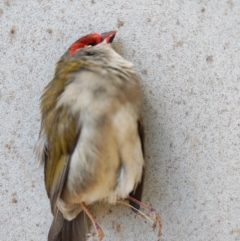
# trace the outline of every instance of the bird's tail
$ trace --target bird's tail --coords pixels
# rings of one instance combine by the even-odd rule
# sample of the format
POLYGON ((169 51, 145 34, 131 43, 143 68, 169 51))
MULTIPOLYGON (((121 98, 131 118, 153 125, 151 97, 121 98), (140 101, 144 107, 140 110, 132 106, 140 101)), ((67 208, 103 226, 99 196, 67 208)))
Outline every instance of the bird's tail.
POLYGON ((53 220, 48 236, 48 241, 85 241, 86 239, 86 235, 88 231, 88 223, 86 219, 87 219, 85 214, 83 211, 78 214, 76 218, 70 221, 69 221, 65 219, 60 211, 58 211, 53 220))

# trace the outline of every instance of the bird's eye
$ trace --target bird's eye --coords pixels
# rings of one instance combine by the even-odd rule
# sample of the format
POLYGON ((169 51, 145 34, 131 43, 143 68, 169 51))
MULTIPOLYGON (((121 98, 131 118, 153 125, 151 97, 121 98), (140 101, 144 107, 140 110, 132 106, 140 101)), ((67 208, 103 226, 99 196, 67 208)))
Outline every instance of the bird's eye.
POLYGON ((90 51, 89 50, 86 54, 88 55, 86 56, 91 56, 95 55, 95 53, 90 51))

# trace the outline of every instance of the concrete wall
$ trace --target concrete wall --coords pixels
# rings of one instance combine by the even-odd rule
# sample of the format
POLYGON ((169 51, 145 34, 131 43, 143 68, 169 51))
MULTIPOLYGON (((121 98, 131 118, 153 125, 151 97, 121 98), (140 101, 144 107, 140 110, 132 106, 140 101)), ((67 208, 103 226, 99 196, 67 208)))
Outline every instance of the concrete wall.
MULTIPOLYGON (((144 94, 144 115, 146 130, 147 167, 145 188, 143 201, 155 207, 162 217, 164 233, 160 241, 229 241, 240 240, 240 162, 239 158, 240 144, 240 1, 169 1, 165 0, 151 1, 137 0, 133 1, 63 0, 59 1, 41 0, 30 1, 24 0, 0 0, 0 117, 1 121, 0 130, 0 164, 0 241, 45 241, 52 218, 43 182, 43 168, 38 168, 33 151, 40 125, 39 98, 44 87, 53 76, 55 62, 72 42, 82 35, 94 31, 102 32, 114 29, 119 29, 114 46, 127 59, 133 62, 140 78, 144 94)), ((140 241, 157 240, 157 233, 151 230, 151 224, 135 215, 128 207, 99 204, 92 208, 105 233, 107 241, 133 240, 140 241)))

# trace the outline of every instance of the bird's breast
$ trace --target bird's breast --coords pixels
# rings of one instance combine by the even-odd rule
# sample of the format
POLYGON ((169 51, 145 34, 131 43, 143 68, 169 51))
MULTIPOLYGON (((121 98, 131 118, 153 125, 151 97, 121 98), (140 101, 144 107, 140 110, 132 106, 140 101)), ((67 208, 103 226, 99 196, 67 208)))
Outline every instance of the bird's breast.
POLYGON ((74 204, 84 202, 88 204, 101 200, 105 200, 111 203, 115 203, 117 198, 126 198, 141 178, 144 162, 140 139, 138 132, 137 123, 139 116, 139 101, 138 96, 136 93, 133 102, 129 100, 124 88, 121 91, 116 84, 109 82, 102 76, 97 78, 95 74, 87 72, 76 77, 76 80, 67 86, 58 101, 58 105, 68 105, 70 110, 74 115, 79 114, 79 124, 81 127, 81 132, 74 151, 71 157, 68 177, 61 197, 64 202, 70 204, 74 204))

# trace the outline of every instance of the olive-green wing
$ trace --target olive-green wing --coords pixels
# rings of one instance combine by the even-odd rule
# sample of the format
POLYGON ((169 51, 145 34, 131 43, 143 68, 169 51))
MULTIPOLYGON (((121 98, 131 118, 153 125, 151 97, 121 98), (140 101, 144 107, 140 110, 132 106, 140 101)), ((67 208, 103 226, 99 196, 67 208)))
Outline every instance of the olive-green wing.
MULTIPOLYGON (((142 197, 144 183, 145 169, 146 168, 143 168, 142 177, 140 182, 137 186, 135 190, 129 194, 132 197, 138 200, 139 201, 141 201, 142 197)), ((144 159, 145 157, 144 138, 144 128, 142 120, 139 120, 138 123, 138 132, 141 143, 141 146, 144 159)), ((139 204, 137 204, 134 202, 130 200, 129 202, 131 206, 132 206, 136 209, 133 209, 133 211, 139 210, 139 204)))
POLYGON ((71 158, 71 156, 74 150, 80 134, 80 127, 78 127, 78 116, 73 116, 65 109, 67 108, 58 107, 46 114, 42 122, 42 130, 46 135, 46 141, 44 167, 45 185, 47 193, 51 203, 52 212, 55 216, 56 210, 56 204, 57 200, 61 194, 64 185, 67 177, 71 158))
POLYGON ((58 102, 59 98, 64 91, 67 85, 70 84, 71 75, 73 72, 77 72, 84 68, 84 64, 80 61, 73 59, 66 62, 63 57, 57 64, 54 78, 46 87, 41 99, 41 109, 42 117, 41 132, 46 138, 46 143, 44 149, 44 163, 45 185, 47 193, 51 203, 52 212, 54 215, 57 210, 56 207, 56 202, 61 193, 68 174, 68 172, 71 156, 74 150, 79 137, 81 128, 79 124, 80 112, 73 115, 68 109, 68 107, 58 106, 58 102))

